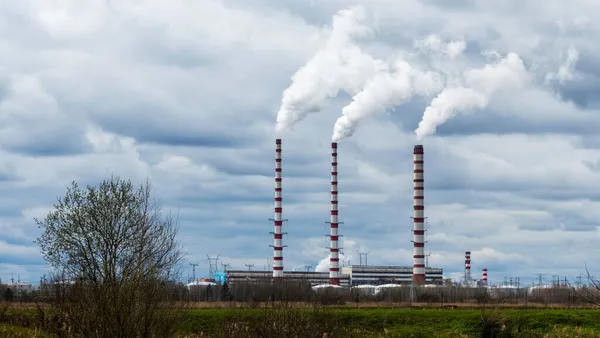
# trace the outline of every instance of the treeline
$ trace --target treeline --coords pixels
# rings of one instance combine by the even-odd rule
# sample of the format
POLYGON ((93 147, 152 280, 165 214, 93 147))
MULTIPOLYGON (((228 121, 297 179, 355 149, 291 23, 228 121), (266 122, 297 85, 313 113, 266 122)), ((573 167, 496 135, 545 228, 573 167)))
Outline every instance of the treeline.
MULTIPOLYGON (((372 289, 350 288, 328 288, 313 290, 309 283, 302 281, 285 281, 276 283, 252 281, 254 282, 237 282, 231 285, 199 285, 169 284, 166 288, 164 299, 168 301, 197 303, 212 302, 241 302, 250 304, 255 303, 274 302, 317 302, 322 305, 342 305, 350 303, 370 303, 374 302, 389 303, 408 302, 450 304, 454 303, 491 304, 563 304, 567 306, 580 306, 588 304, 600 304, 600 293, 595 287, 585 287, 581 288, 563 287, 533 289, 471 288, 459 286, 428 288, 430 287, 417 287, 411 290, 410 286, 383 289, 375 294, 372 289)), ((40 289, 27 292, 15 290, 0 284, 4 301, 16 301, 24 303, 55 303, 59 295, 64 295, 54 284, 42 284, 40 289)), ((60 289, 68 289, 62 285, 60 289)))

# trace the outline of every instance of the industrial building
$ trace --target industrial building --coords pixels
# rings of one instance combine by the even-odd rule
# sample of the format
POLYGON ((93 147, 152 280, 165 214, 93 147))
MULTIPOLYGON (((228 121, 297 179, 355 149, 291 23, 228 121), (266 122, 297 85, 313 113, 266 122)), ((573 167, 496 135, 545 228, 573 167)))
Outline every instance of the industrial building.
POLYGON ((282 158, 282 140, 278 138, 275 142, 275 176, 274 201, 273 232, 273 246, 273 260, 272 271, 227 270, 224 274, 225 279, 232 284, 243 281, 277 280, 282 278, 294 280, 306 280, 313 285, 327 284, 341 286, 376 285, 391 284, 412 284, 416 285, 431 284, 441 285, 443 281, 443 269, 425 266, 425 242, 424 189, 424 150, 422 145, 415 145, 413 151, 413 160, 414 168, 413 185, 414 197, 412 222, 413 266, 371 266, 365 265, 351 266, 340 268, 339 260, 340 246, 339 248, 340 227, 343 223, 338 220, 338 143, 331 143, 331 183, 329 229, 329 272, 310 272, 284 271, 283 237, 286 233, 282 229, 285 220, 283 216, 283 181, 282 158))
MULTIPOLYGON (((411 284, 413 281, 413 267, 407 266, 374 266, 361 265, 342 268, 342 275, 346 275, 350 276, 351 286, 365 285, 401 284, 411 284)), ((422 270, 425 272, 424 283, 441 285, 443 282, 443 269, 426 267, 422 270)))
MULTIPOLYGON (((270 282, 272 275, 271 271, 259 271, 237 270, 226 270, 227 282, 233 286, 236 282, 254 282, 258 283, 263 282, 270 282)), ((329 284, 330 280, 329 272, 301 271, 284 271, 281 277, 288 281, 305 281, 311 284, 311 286, 325 284, 329 284)), ((350 279, 350 275, 341 275, 339 279, 340 281, 339 285, 347 287, 351 285, 350 279)))
MULTIPOLYGON (((408 266, 374 266, 360 265, 341 268, 340 279, 340 286, 376 285, 393 284, 404 284, 408 285, 412 283, 412 267, 408 266)), ((270 281, 271 271, 228 270, 226 273, 228 283, 233 284, 237 282, 253 282, 270 281)), ((284 271, 283 278, 287 280, 306 281, 313 285, 329 284, 329 272, 300 271, 284 271)), ((443 283, 443 270, 438 268, 431 268, 427 267, 425 270, 425 283, 440 285, 443 283)))

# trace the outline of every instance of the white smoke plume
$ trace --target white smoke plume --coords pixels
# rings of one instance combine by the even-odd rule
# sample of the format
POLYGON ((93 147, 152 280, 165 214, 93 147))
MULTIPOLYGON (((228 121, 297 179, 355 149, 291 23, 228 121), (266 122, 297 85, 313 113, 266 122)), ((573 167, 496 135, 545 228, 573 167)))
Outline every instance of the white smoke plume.
POLYGON ((435 133, 437 127, 456 115, 457 111, 463 111, 476 108, 481 109, 485 108, 493 95, 500 91, 517 89, 523 86, 529 80, 529 75, 522 61, 518 55, 510 52, 507 56, 495 64, 487 65, 480 69, 473 69, 465 72, 464 77, 466 86, 459 86, 447 87, 437 96, 432 101, 430 105, 426 108, 421 121, 415 131, 416 135, 419 140, 428 135, 435 133))
POLYGON ((276 131, 280 132, 291 128, 297 123, 303 120, 308 114, 319 112, 326 99, 336 97, 341 89, 351 94, 359 91, 367 80, 381 67, 379 63, 357 46, 353 39, 372 36, 374 30, 365 24, 366 12, 362 5, 339 11, 333 18, 332 29, 328 40, 324 48, 320 51, 292 76, 292 84, 283 93, 282 104, 278 112, 277 118, 276 131))
POLYGON ((383 113, 386 109, 395 107, 408 101, 415 95, 430 95, 441 90, 441 81, 437 74, 428 72, 424 73, 413 68, 409 63, 402 59, 398 59, 393 66, 391 72, 389 67, 382 67, 379 72, 369 79, 362 90, 353 97, 353 101, 348 105, 342 109, 342 116, 335 122, 332 140, 336 142, 344 138, 352 136, 361 121, 373 115, 383 113))
MULTIPOLYGON (((329 266, 330 262, 329 260, 329 256, 326 257, 320 260, 315 269, 316 272, 329 272, 329 266)), ((345 260, 351 259, 351 255, 350 257, 349 255, 347 259, 346 256, 341 253, 339 255, 340 266, 342 265, 341 263, 347 261, 345 260)))
MULTIPOLYGON (((339 255, 340 266, 344 265, 344 264, 353 259, 352 252, 356 251, 358 247, 356 240, 350 239, 342 240, 342 245, 345 249, 344 251, 348 253, 346 256, 341 251, 339 255)), ((327 256, 319 261, 315 269, 316 272, 329 272, 329 254, 327 256)))
POLYGON ((329 270, 329 256, 328 256, 320 260, 315 269, 316 272, 328 272, 329 270))

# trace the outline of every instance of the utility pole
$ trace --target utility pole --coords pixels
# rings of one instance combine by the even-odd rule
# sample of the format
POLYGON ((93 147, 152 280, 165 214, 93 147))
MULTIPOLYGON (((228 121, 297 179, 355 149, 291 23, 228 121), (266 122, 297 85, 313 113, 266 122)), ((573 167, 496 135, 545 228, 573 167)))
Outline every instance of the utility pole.
POLYGON ((190 263, 190 264, 192 267, 193 272, 192 277, 193 281, 196 282, 197 282, 196 277, 196 266, 200 265, 197 263, 190 263))

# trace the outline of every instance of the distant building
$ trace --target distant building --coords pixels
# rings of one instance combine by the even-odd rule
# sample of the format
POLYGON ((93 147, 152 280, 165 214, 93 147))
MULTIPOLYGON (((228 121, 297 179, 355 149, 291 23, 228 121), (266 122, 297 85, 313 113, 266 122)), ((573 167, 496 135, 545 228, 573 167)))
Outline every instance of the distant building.
POLYGON ((31 292, 39 289, 38 285, 34 285, 29 283, 4 283, 1 285, 3 285, 7 288, 9 288, 14 292, 30 293, 31 292))
MULTIPOLYGON (((237 282, 251 282, 270 281, 272 278, 272 271, 259 271, 237 270, 228 270, 226 273, 228 283, 233 284, 237 282)), ((282 277, 286 280, 301 281, 308 281, 312 286, 316 285, 329 284, 329 272, 299 271, 284 271, 284 276, 282 277)), ((350 286, 350 276, 342 274, 340 281, 340 286, 350 286)))
MULTIPOLYGON (((341 268, 341 276, 340 285, 345 287, 363 285, 401 284, 408 285, 412 283, 413 268, 405 266, 370 266, 362 265, 341 268)), ((272 276, 272 271, 227 270, 225 274, 227 282, 233 284, 237 282, 260 281, 271 280, 272 276)), ((284 278, 287 280, 308 281, 312 286, 325 284, 329 284, 329 272, 284 271, 284 278)), ((443 285, 443 269, 427 267, 426 269, 426 284, 443 285)))
MULTIPOLYGON (((346 267, 342 268, 342 273, 351 276, 351 286, 364 285, 404 284, 408 285, 412 283, 413 271, 413 267, 409 266, 374 266, 361 265, 357 266, 346 267)), ((428 284, 434 284, 439 285, 443 284, 443 269, 439 268, 432 268, 428 267, 424 269, 426 274, 425 283, 428 284)))

